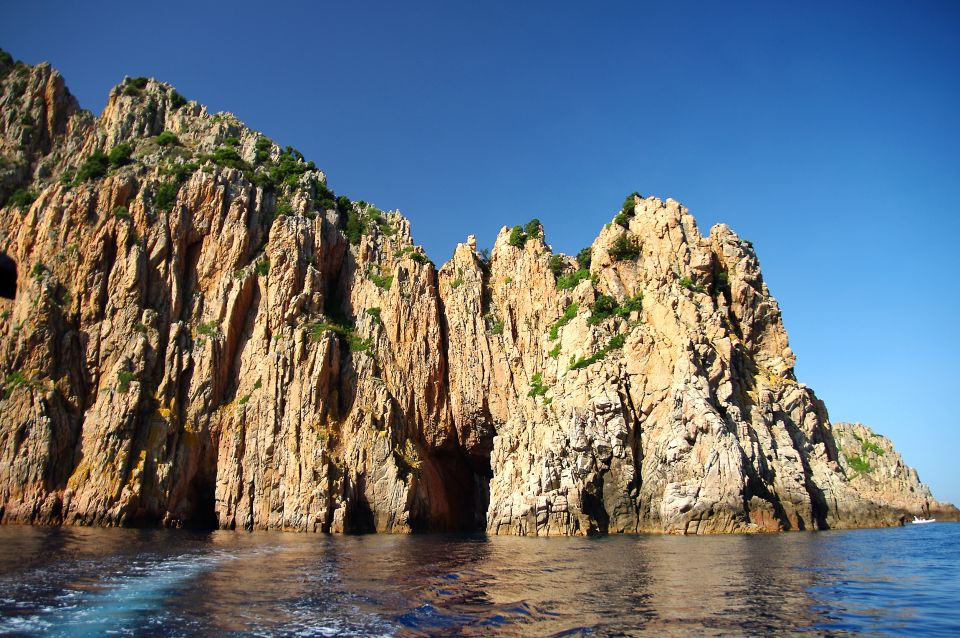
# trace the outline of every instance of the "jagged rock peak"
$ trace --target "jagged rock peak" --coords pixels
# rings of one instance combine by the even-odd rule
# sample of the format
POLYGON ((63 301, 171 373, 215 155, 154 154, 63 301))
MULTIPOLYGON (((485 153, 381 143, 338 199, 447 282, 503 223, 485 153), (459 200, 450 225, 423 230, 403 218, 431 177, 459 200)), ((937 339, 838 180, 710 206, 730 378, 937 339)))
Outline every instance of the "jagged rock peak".
POLYGON ((708 533, 894 524, 936 503, 901 464, 866 475, 846 458, 848 428, 834 428, 821 401, 794 377, 795 356, 751 245, 722 224, 703 236, 690 213, 677 202, 632 194, 590 247, 573 257, 552 253, 539 222, 502 230, 488 257, 469 237, 438 270, 414 243, 406 218, 332 193, 322 172, 293 148, 279 146, 227 114, 212 114, 155 79, 127 78, 113 90, 99 119, 79 109, 55 70, 0 59, 0 247, 20 265, 14 301, 0 301, 0 519, 9 522, 116 525, 151 524, 328 531, 483 529, 493 533, 550 535, 646 531, 708 533))

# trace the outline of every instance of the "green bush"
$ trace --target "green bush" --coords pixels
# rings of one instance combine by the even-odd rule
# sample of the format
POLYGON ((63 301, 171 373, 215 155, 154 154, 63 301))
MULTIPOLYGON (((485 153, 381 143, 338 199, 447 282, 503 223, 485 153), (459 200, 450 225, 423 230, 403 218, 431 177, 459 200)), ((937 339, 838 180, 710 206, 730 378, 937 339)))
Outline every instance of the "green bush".
POLYGON ((575 318, 579 308, 578 303, 570 303, 565 309, 563 314, 551 326, 549 333, 549 339, 552 341, 558 338, 560 328, 561 328, 568 324, 575 318))
POLYGON ((9 398, 14 390, 20 387, 29 387, 32 383, 31 379, 26 376, 22 371, 17 370, 12 372, 5 377, 4 386, 4 399, 9 399, 9 398))
POLYGON ((269 160, 269 152, 273 144, 269 138, 261 136, 256 140, 255 147, 255 161, 259 164, 269 160))
POLYGON ((361 338, 356 332, 353 326, 346 324, 331 322, 315 322, 310 326, 309 331, 311 340, 318 342, 322 340, 327 332, 332 332, 344 338, 349 352, 367 352, 373 348, 373 338, 361 338))
POLYGON ((554 345, 554 347, 547 354, 552 358, 556 358, 558 357, 562 347, 562 344, 559 342, 554 345))
POLYGON ((371 281, 380 288, 384 290, 388 290, 391 288, 394 277, 391 275, 382 275, 372 270, 368 272, 368 276, 371 281))
POLYGON ((538 238, 541 235, 542 225, 539 219, 535 218, 528 222, 524 228, 524 231, 528 239, 538 238))
POLYGON ((108 157, 102 150, 97 149, 89 156, 77 171, 76 181, 79 183, 89 180, 97 179, 106 175, 108 163, 108 157))
POLYGON ((883 456, 885 452, 880 446, 875 443, 871 441, 862 441, 862 449, 864 453, 868 452, 872 452, 878 456, 883 456))
POLYGON ((625 344, 627 336, 626 334, 617 334, 610 339, 606 347, 606 351, 609 353, 611 351, 622 348, 625 344))
POLYGON ((107 159, 110 165, 114 167, 118 167, 127 164, 133 152, 133 146, 127 142, 123 142, 114 147, 110 152, 107 159))
POLYGON ((375 323, 382 324, 381 312, 381 308, 377 307, 370 307, 365 310, 365 313, 372 317, 375 323))
POLYGON ((621 214, 628 216, 633 216, 634 214, 636 203, 634 198, 643 198, 638 192, 633 192, 625 198, 624 203, 621 210, 621 214))
POLYGON ((119 205, 121 206, 116 206, 113 210, 113 215, 117 218, 126 220, 130 220, 130 214, 128 208, 125 206, 119 205))
POLYGON ((679 281, 680 286, 689 290, 697 292, 703 292, 703 286, 695 283, 690 277, 684 275, 679 281))
POLYGON ((190 161, 192 162, 174 163, 169 165, 161 171, 164 174, 172 176, 178 184, 182 184, 200 167, 198 163, 190 161))
POLYGON ((512 247, 522 248, 527 240, 527 237, 523 229, 520 225, 515 225, 511 231, 508 242, 512 247))
POLYGON ((21 115, 20 120, 19 119, 21 125, 27 128, 31 128, 35 127, 36 123, 33 117, 28 113, 24 113, 26 114, 21 115))
POLYGON ((633 297, 627 298, 615 311, 615 315, 625 317, 634 312, 638 312, 642 311, 642 306, 643 294, 639 293, 633 297))
POLYGON ((558 290, 563 290, 575 288, 579 282, 590 278, 590 274, 589 270, 585 268, 582 268, 566 275, 558 276, 556 284, 558 290))
POLYGON ((426 264, 429 260, 426 255, 420 252, 410 252, 409 255, 410 259, 422 265, 426 264))
POLYGON ((553 273, 556 278, 559 278, 563 273, 566 267, 565 261, 562 255, 554 254, 549 258, 548 265, 549 270, 553 273))
POLYGON ((641 292, 633 297, 627 298, 622 304, 618 304, 616 300, 611 296, 600 294, 597 296, 595 301, 591 306, 591 315, 588 319, 588 325, 596 325, 607 319, 615 316, 620 317, 626 317, 634 311, 638 312, 642 310, 642 302, 643 296, 641 292))
POLYGON ((869 473, 874 469, 866 458, 859 456, 846 456, 846 460, 851 468, 860 474, 865 474, 869 473))
POLYGON ((577 254, 577 262, 581 268, 585 268, 590 271, 590 265, 591 259, 593 255, 593 249, 591 246, 587 246, 587 247, 580 250, 577 254))
POLYGON ((162 146, 179 145, 180 143, 176 134, 168 130, 165 130, 155 137, 155 141, 158 145, 162 146))
POLYGON ((488 334, 494 336, 502 334, 504 329, 504 321, 488 313, 484 317, 487 328, 488 334))
POLYGON ((10 195, 6 203, 7 206, 14 206, 22 209, 27 208, 36 200, 38 193, 21 188, 10 195))
POLYGON ((341 195, 336 198, 336 209, 345 219, 349 212, 353 208, 351 200, 345 195, 341 195))
POLYGON ((639 247, 624 233, 617 237, 608 251, 611 257, 616 261, 622 261, 633 260, 639 257, 640 251, 639 247))
POLYGON ((172 108, 176 110, 181 108, 187 104, 187 99, 178 92, 176 90, 172 90, 170 96, 170 103, 172 108))
POLYGON ((30 275, 33 279, 38 279, 42 278, 47 271, 46 266, 40 262, 36 262, 31 270, 30 275))
POLYGON ((301 175, 315 168, 313 162, 304 163, 302 154, 298 151, 288 146, 281 153, 276 164, 269 169, 269 174, 271 182, 277 186, 284 184, 292 186, 297 184, 301 175))
POLYGON ((569 370, 578 370, 589 366, 605 358, 607 354, 603 349, 598 352, 586 357, 577 358, 572 355, 569 365, 569 370))
POLYGON ((584 368, 605 358, 611 351, 622 348, 626 340, 626 334, 618 334, 611 338, 606 345, 595 353, 587 357, 583 357, 578 359, 572 356, 570 361, 569 370, 576 370, 584 368))
POLYGON ((596 325, 613 316, 618 306, 616 299, 610 295, 598 294, 594 302, 590 305, 591 315, 586 322, 590 325, 596 325))
POLYGON ((117 377, 118 382, 116 390, 124 394, 128 392, 130 383, 134 378, 134 373, 128 370, 119 370, 117 377))
POLYGON ((366 233, 366 221, 355 207, 351 205, 347 213, 345 235, 350 243, 354 245, 359 244, 360 238, 366 233))
POLYGON ((629 217, 625 212, 621 212, 616 215, 614 219, 614 223, 624 228, 627 228, 629 224, 629 217))
POLYGON ((223 144, 227 146, 234 147, 239 146, 240 140, 235 137, 231 136, 227 137, 223 140, 223 144))
MULTIPOLYGON (((333 191, 329 189, 327 185, 322 182, 318 182, 315 187, 315 200, 320 201, 330 200, 332 203, 336 196, 333 191)), ((335 208, 335 203, 334 203, 328 207, 331 208, 335 208)))
POLYGON ((354 352, 369 352, 373 347, 373 338, 362 338, 352 331, 346 338, 349 351, 354 352))
POLYGON ((147 85, 149 80, 145 77, 135 77, 133 78, 127 78, 122 93, 127 96, 140 96, 143 90, 147 85))
POLYGON ((289 199, 285 197, 278 197, 276 203, 274 217, 288 216, 293 214, 293 206, 289 199))
POLYGON ((159 210, 170 211, 176 198, 179 188, 177 182, 164 182, 156 187, 153 196, 153 203, 159 210))
POLYGON ((542 374, 538 372, 531 376, 531 388, 528 392, 528 397, 533 397, 544 396, 549 391, 549 387, 543 384, 542 374))
POLYGON ((249 166, 240 156, 236 149, 231 146, 220 146, 214 152, 211 158, 214 163, 221 166, 239 169, 245 171, 250 170, 249 166))
POLYGON ((319 342, 322 341, 327 332, 333 332, 337 334, 345 335, 350 331, 349 327, 340 324, 329 322, 319 321, 310 325, 309 332, 310 339, 315 342, 319 342))
POLYGON ((269 259, 267 257, 263 257, 263 258, 257 261, 254 269, 257 275, 261 276, 265 276, 268 274, 270 265, 269 259))
POLYGON ((197 333, 206 337, 214 338, 220 335, 220 330, 216 321, 209 321, 211 322, 201 323, 197 328, 197 333))

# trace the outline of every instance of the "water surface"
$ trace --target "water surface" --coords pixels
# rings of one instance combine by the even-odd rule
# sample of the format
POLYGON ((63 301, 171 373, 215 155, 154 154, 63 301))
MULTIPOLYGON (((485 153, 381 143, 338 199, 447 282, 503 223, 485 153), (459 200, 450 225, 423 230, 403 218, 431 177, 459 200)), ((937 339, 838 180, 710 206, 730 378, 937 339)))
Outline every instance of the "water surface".
POLYGON ((68 636, 119 635, 160 636, 224 635, 335 636, 505 635, 510 636, 715 635, 805 634, 960 635, 960 523, 886 529, 750 536, 675 537, 647 536, 548 539, 477 536, 326 536, 301 534, 69 528, 0 527, 0 634, 68 636))

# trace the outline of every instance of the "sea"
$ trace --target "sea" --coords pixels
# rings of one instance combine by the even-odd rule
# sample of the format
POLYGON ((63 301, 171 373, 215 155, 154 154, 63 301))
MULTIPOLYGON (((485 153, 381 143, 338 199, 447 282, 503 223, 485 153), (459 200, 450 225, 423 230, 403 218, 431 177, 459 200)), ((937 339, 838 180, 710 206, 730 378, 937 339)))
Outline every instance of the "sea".
POLYGON ((477 535, 371 535, 339 536, 270 532, 68 528, 0 526, 0 635, 19 636, 614 636, 861 635, 960 636, 960 523, 936 523, 884 529, 695 537, 641 535, 576 538, 536 538, 477 535))

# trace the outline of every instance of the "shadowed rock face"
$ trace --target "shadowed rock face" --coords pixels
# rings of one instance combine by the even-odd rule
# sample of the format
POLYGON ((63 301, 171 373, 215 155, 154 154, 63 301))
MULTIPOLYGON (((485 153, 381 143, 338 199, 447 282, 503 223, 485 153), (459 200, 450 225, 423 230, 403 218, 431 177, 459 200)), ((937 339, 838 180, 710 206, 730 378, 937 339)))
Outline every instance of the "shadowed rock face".
POLYGON ((525 241, 503 228, 487 261, 469 239, 438 272, 413 243, 406 218, 333 197, 322 174, 291 149, 282 149, 226 114, 211 115, 162 83, 131 78, 113 90, 99 120, 79 108, 52 68, 0 62, 0 248, 20 266, 15 301, 1 301, 0 502, 3 521, 54 524, 209 526, 324 531, 487 530, 494 533, 551 535, 652 531, 708 533, 896 524, 907 514, 943 507, 906 467, 877 490, 845 460, 847 439, 830 425, 824 405, 793 376, 794 355, 751 246, 721 224, 704 237, 687 211, 675 201, 635 197, 592 243, 590 268, 574 284, 557 286, 556 269, 571 282, 582 264, 563 256, 557 264, 538 227, 525 241), (128 143, 129 159, 116 150, 98 171, 95 150, 109 152, 128 143))

